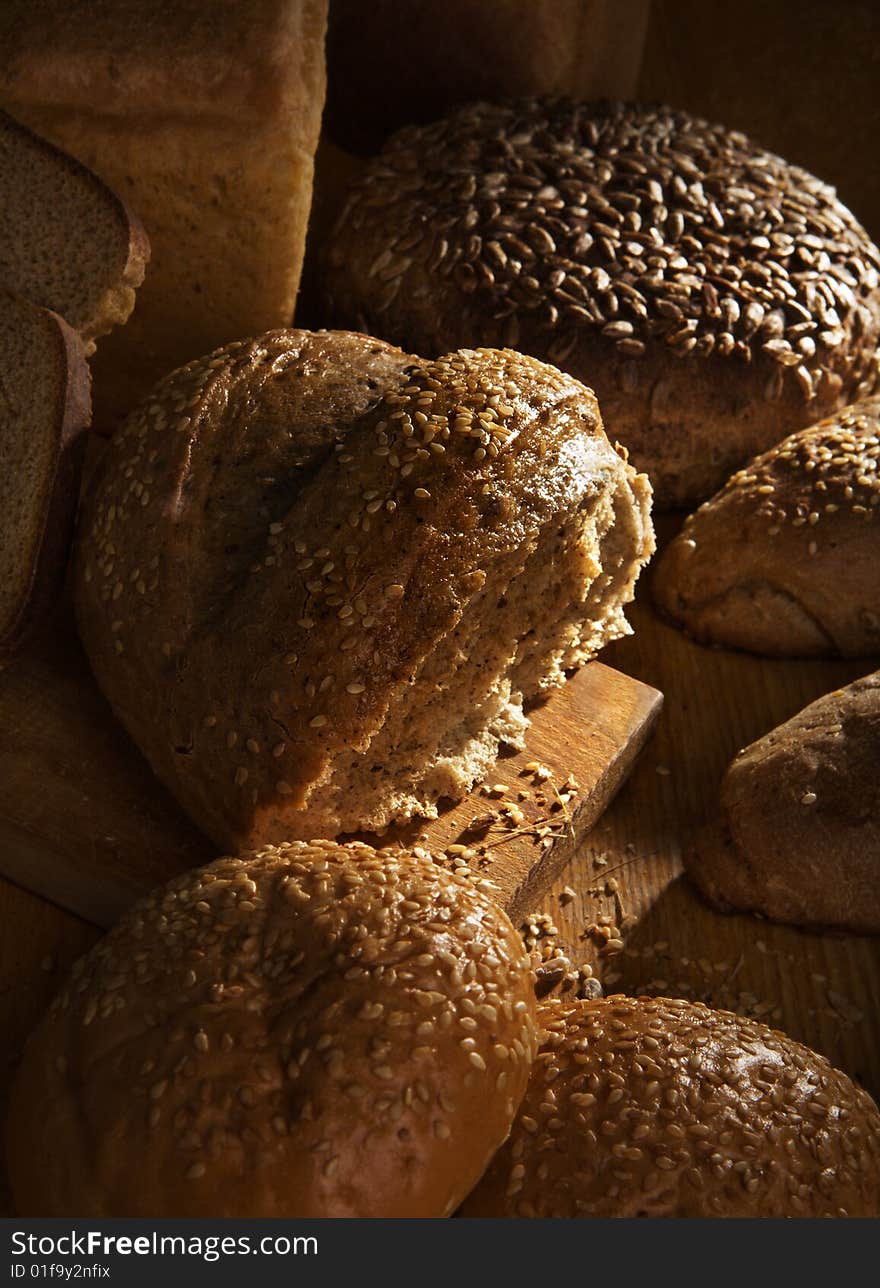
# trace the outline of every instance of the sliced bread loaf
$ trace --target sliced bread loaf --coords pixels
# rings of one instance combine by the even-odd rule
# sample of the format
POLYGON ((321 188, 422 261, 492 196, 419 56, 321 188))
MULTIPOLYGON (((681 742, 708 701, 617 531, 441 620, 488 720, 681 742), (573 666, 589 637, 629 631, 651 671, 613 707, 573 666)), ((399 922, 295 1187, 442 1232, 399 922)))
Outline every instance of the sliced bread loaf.
POLYGON ((95 339, 127 320, 134 306, 135 290, 142 283, 150 246, 143 228, 122 200, 85 166, 0 111, 0 286, 61 315, 82 337, 87 353, 93 352, 95 339))
POLYGON ((328 0, 150 0, 6 0, 0 7, 0 105, 93 169, 139 212, 153 246, 150 270, 130 325, 101 344, 94 363, 95 425, 108 433, 159 377, 223 343, 292 322, 311 198, 313 164, 324 99, 324 38, 328 0))
POLYGON ((76 333, 57 315, 0 290, 0 546, 0 666, 4 666, 60 590, 77 504, 81 455, 90 418, 90 380, 82 343, 76 333))

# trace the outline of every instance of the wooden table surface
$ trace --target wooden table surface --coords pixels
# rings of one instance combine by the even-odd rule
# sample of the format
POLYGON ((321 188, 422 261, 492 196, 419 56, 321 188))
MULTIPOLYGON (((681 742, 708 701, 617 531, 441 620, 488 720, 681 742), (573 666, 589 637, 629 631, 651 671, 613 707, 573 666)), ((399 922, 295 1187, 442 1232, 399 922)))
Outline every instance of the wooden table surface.
MULTIPOLYGON (((755 1015, 805 1041, 880 1095, 880 939, 803 932, 748 916, 722 917, 703 905, 681 874, 681 852, 696 829, 714 810, 720 776, 733 753, 817 696, 874 668, 878 662, 772 662, 698 647, 658 620, 651 608, 644 577, 637 602, 629 611, 636 634, 605 651, 602 660, 664 691, 666 701, 655 733, 632 776, 538 910, 551 916, 571 960, 590 963, 608 991, 651 992, 693 997, 755 1015), (595 926, 606 916, 622 927, 623 951, 603 953, 595 926)), ((74 960, 100 936, 97 928, 10 884, 0 880, 0 1098, 4 1094, 21 1044, 74 960)), ((0 1175, 0 1215, 10 1212, 10 1198, 0 1175)))

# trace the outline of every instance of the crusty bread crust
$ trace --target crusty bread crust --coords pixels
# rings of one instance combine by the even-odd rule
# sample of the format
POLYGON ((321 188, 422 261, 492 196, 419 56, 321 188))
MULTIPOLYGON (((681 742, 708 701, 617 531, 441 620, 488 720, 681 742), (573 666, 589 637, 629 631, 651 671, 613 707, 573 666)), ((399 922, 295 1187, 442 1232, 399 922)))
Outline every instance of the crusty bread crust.
POLYGON ((543 1004, 538 1011, 545 1034, 521 1108, 508 1139, 460 1212, 467 1217, 652 1217, 695 1218, 877 1217, 880 1213, 880 1113, 870 1096, 822 1057, 787 1036, 750 1019, 684 999, 614 996, 594 1001, 543 1004))
POLYGON ((687 520, 680 534, 666 548, 653 572, 652 589, 657 605, 697 640, 776 657, 876 656, 880 649, 880 397, 851 405, 816 425, 792 435, 736 473, 718 493, 687 520))
POLYGON ((19 1214, 29 1216, 286 1218, 448 1216, 476 1182, 507 1133, 525 1089, 537 1042, 533 977, 521 938, 502 910, 464 878, 448 873, 425 852, 379 853, 365 846, 318 842, 285 846, 189 872, 142 900, 79 962, 27 1046, 12 1095, 7 1141, 10 1177, 19 1214))
POLYGON ((676 508, 710 496, 734 469, 787 434, 880 387, 880 252, 831 188, 735 133, 665 108, 528 99, 511 104, 476 104, 434 124, 396 133, 354 184, 326 249, 326 322, 355 326, 426 354, 474 344, 506 344, 560 366, 595 389, 608 424, 652 482, 658 507, 676 508))
POLYGON ((738 754, 726 772, 721 790, 720 817, 702 832, 686 857, 687 872, 710 901, 722 909, 756 911, 776 921, 880 934, 880 672, 876 672, 812 703, 797 715, 738 754))
POLYGON ((289 331, 234 344, 168 377, 123 426, 87 491, 79 531, 75 594, 80 631, 100 685, 157 772, 203 829, 226 849, 388 825, 390 821, 434 812, 439 796, 460 797, 494 761, 501 740, 522 738, 522 699, 537 696, 627 628, 623 613, 639 569, 653 549, 648 485, 607 442, 593 393, 553 368, 509 351, 464 351, 427 364, 366 335, 289 331))
MULTIPOLYGON (((0 536, 21 550, 23 592, 13 613, 0 624, 0 668, 7 666, 34 632, 43 624, 60 597, 67 565, 79 495, 80 477, 91 413, 89 369, 80 337, 61 317, 0 291, 0 312, 12 318, 21 334, 31 325, 39 335, 39 351, 34 360, 52 366, 59 395, 51 422, 40 428, 53 444, 46 457, 52 462, 39 486, 44 499, 40 509, 38 526, 28 533, 6 531, 0 536)), ((14 450, 26 451, 26 445, 3 444, 3 464, 5 469, 15 469, 14 450)))

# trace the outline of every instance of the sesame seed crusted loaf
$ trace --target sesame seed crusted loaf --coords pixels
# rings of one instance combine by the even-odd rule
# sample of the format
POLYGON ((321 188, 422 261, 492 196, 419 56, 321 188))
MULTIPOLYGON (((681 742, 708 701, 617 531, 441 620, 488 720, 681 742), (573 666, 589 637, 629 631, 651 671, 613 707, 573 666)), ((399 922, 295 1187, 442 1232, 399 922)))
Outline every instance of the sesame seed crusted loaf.
POLYGON ((79 475, 91 410, 89 373, 81 338, 57 315, 0 289, 0 540, 0 668, 8 664, 45 617, 61 592, 79 493, 79 475))
POLYGON ((461 351, 427 363, 364 335, 287 331, 233 344, 167 378, 121 429, 83 503, 76 571, 77 618, 96 678, 153 767, 203 829, 225 849, 388 826, 390 821, 435 814, 439 797, 460 798, 493 763, 501 740, 519 744, 526 724, 522 700, 540 696, 627 627, 623 612, 640 567, 653 548, 648 485, 606 439, 593 393, 555 369, 510 351, 461 351))
POLYGON ((11 1098, 7 1140, 10 1174, 18 1213, 46 1216, 206 1217, 447 1216, 468 1192, 505 1136, 524 1092, 537 1042, 533 978, 521 939, 503 912, 468 882, 445 871, 425 853, 379 853, 364 846, 318 842, 275 847, 241 860, 223 859, 183 876, 139 902, 75 969, 27 1046, 11 1098))
POLYGON ((880 671, 816 700, 791 719, 740 752, 727 769, 721 788, 720 819, 704 828, 685 860, 689 875, 711 902, 722 909, 753 910, 777 921, 844 929, 865 933, 880 932, 880 671))
POLYGON ((880 252, 830 187, 731 131, 661 107, 526 99, 509 105, 474 105, 426 127, 399 131, 358 178, 326 247, 327 320, 336 325, 353 325, 428 354, 472 343, 509 345, 559 365, 595 388, 606 421, 651 478, 657 505, 676 506, 706 498, 737 466, 791 432, 879 387, 878 342, 880 335, 880 252))
POLYGON ((687 520, 679 536, 663 551, 651 587, 657 604, 698 640, 774 656, 864 656, 880 654, 880 397, 849 406, 816 425, 792 435, 734 475, 721 491, 687 520))
POLYGON ((880 1215, 880 1115, 871 1097, 820 1056, 782 1034, 753 1021, 682 999, 613 997, 595 1001, 543 1004, 538 1015, 546 1034, 510 1136, 461 1211, 470 1217, 866 1217, 880 1215))

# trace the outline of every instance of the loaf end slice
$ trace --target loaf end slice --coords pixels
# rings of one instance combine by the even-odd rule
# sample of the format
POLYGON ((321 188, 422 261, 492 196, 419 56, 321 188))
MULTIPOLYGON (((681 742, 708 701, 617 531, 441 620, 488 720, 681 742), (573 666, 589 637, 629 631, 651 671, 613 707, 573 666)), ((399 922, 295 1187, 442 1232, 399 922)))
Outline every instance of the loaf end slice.
POLYGON ((134 306, 136 289, 142 283, 149 254, 149 241, 141 224, 121 199, 92 171, 0 110, 0 286, 61 315, 81 335, 88 354, 93 351, 96 339, 127 320, 134 306))
POLYGON ((59 316, 0 290, 0 531, 0 666, 6 665, 49 611, 60 594, 75 517, 86 430, 90 420, 90 376, 80 338, 59 316))

